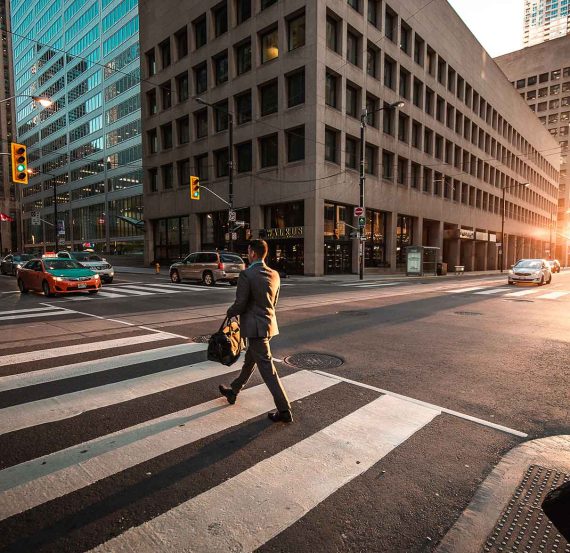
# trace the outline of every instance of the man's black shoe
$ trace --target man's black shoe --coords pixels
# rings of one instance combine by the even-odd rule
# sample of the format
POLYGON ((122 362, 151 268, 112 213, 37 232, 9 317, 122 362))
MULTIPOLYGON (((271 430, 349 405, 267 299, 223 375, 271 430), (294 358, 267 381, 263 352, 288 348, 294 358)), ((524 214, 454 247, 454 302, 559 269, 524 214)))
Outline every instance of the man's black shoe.
POLYGON ((227 399, 228 403, 232 405, 235 404, 237 398, 237 394, 230 388, 222 385, 219 385, 219 390, 222 395, 227 399))
POLYGON ((282 422, 289 423, 293 422, 293 417, 291 411, 276 411, 268 413, 268 418, 274 422, 282 422))

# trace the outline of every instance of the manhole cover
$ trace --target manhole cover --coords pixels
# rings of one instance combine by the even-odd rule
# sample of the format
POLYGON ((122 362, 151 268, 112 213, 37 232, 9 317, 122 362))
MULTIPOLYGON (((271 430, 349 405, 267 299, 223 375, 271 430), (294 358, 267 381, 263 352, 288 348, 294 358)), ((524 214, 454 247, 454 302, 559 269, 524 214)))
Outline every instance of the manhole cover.
POLYGON ((549 469, 538 465, 531 465, 528 469, 506 508, 497 523, 494 530, 487 540, 482 552, 501 552, 510 553, 521 552, 530 553, 547 552, 570 553, 570 544, 560 535, 541 509, 542 502, 547 493, 570 479, 570 474, 565 474, 553 469, 549 469))
POLYGON ((336 312, 341 315, 354 316, 367 316, 369 313, 366 311, 350 310, 346 310, 348 311, 344 311, 336 312))
POLYGON ((208 343, 211 336, 212 335, 200 335, 202 336, 193 337, 192 340, 193 342, 200 343, 208 343))
POLYGON ((284 362, 296 368, 309 370, 314 369, 329 369, 341 366, 344 362, 342 359, 335 356, 317 353, 299 353, 285 357, 284 362))
POLYGON ((532 303, 534 302, 534 300, 526 299, 510 298, 507 298, 507 302, 508 301, 525 302, 532 303))
POLYGON ((459 312, 454 312, 455 314, 463 316, 479 316, 483 314, 478 312, 462 311, 457 311, 459 312))

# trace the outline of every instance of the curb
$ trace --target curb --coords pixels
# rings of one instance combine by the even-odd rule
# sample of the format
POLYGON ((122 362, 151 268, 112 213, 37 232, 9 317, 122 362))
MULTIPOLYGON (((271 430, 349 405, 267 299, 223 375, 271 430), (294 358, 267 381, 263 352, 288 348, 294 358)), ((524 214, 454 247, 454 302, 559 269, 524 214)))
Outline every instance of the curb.
POLYGON ((444 537, 435 551, 439 553, 478 553, 482 551, 488 538, 530 465, 536 464, 546 466, 566 473, 570 473, 570 434, 529 441, 517 446, 507 453, 479 488, 467 508, 444 537))

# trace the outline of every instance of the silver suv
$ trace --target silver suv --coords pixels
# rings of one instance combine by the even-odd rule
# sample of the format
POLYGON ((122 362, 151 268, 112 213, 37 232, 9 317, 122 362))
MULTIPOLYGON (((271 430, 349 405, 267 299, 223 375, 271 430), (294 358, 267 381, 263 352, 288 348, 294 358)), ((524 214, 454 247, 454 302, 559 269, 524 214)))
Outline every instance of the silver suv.
POLYGON ((241 271, 245 269, 245 264, 242 258, 237 254, 229 252, 219 252, 212 251, 208 252, 198 252, 190 254, 181 262, 174 263, 170 268, 170 278, 173 283, 179 283, 184 279, 201 281, 208 286, 213 286, 219 281, 223 281, 228 282, 232 285, 237 285, 237 280, 241 271))

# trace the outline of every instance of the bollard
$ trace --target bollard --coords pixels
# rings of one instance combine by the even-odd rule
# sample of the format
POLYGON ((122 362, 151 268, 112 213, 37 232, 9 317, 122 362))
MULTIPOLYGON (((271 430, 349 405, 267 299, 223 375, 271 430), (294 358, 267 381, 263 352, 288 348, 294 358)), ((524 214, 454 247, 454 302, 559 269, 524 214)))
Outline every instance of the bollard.
POLYGON ((160 265, 161 264, 157 263, 155 265, 155 270, 156 274, 159 274, 160 272, 160 265))

